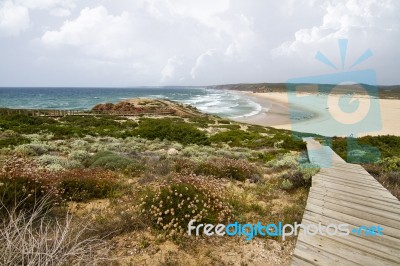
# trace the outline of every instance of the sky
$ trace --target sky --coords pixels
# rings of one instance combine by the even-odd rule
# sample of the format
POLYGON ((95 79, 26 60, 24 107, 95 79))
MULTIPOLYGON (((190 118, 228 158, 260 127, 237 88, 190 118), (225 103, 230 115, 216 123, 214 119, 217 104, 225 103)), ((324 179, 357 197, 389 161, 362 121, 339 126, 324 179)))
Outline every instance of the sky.
POLYGON ((375 71, 377 83, 383 85, 400 84, 400 0, 355 0, 337 1, 315 0, 282 0, 278 1, 260 0, 140 0, 0 0, 0 86, 68 86, 113 87, 187 85, 199 86, 238 83, 283 82, 293 78, 371 69, 375 71), (348 39, 347 54, 343 69, 338 43, 338 39, 348 39), (314 59, 318 50, 338 68, 333 68, 314 59), (348 69, 369 48, 373 56, 353 68, 348 69))

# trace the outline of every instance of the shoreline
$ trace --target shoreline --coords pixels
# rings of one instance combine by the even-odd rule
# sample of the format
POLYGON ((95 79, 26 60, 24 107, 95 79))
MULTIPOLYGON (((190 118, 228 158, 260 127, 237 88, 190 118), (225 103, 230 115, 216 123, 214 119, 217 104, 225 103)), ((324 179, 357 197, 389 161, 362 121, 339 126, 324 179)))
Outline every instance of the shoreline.
MULTIPOLYGON (((317 104, 309 104, 306 106, 300 102, 296 102, 296 104, 291 104, 291 109, 295 108, 296 111, 300 111, 313 114, 313 117, 292 122, 290 118, 288 94, 281 92, 255 93, 241 91, 242 95, 261 105, 263 109, 263 111, 253 116, 232 119, 235 121, 244 123, 264 126, 268 126, 280 129, 292 130, 309 133, 315 133, 316 125, 322 125, 328 121, 332 120, 332 116, 340 118, 346 115, 338 106, 333 105, 323 108, 317 104), (264 111, 266 108, 269 111, 264 111)), ((373 99, 379 107, 379 117, 383 127, 379 130, 358 134, 357 137, 365 136, 392 135, 400 136, 400 125, 397 118, 400 117, 400 100, 394 99, 373 99)), ((359 101, 361 107, 366 105, 370 102, 368 98, 362 95, 355 95, 352 97, 359 101)), ((340 95, 331 96, 334 101, 339 101, 340 95)), ((361 115, 356 115, 354 119, 362 119, 361 115)), ((311 94, 303 94, 308 97, 311 94)), ((349 124, 352 124, 350 120, 349 124)))
POLYGON ((254 93, 243 91, 241 91, 242 96, 246 97, 262 106, 262 111, 255 115, 231 119, 238 122, 258 125, 265 126, 269 126, 274 127, 280 129, 292 130, 290 125, 301 123, 306 121, 310 122, 315 120, 321 117, 321 114, 315 110, 302 106, 298 104, 293 105, 296 111, 307 113, 312 115, 312 117, 299 120, 292 122, 289 115, 289 109, 288 98, 286 93, 254 93))

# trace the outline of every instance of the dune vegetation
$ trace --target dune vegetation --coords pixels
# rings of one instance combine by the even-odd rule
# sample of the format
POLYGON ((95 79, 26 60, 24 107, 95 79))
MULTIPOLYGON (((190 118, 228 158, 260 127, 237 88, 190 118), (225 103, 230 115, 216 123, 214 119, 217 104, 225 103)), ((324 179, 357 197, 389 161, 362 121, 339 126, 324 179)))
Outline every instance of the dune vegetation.
MULTIPOLYGON (((295 239, 283 240, 277 237, 259 237, 247 242, 243 237, 196 237, 187 235, 187 225, 191 219, 199 223, 227 223, 237 221, 241 223, 292 223, 301 221, 312 176, 320 169, 308 162, 305 143, 288 131, 238 123, 212 116, 180 117, 176 116, 124 117, 107 115, 87 116, 68 116, 59 118, 33 117, 26 114, 14 114, 0 113, 0 242, 5 244, 0 245, 0 265, 24 264, 26 260, 34 260, 43 266, 52 264, 47 256, 54 254, 67 264, 93 264, 118 265, 143 264, 168 265, 193 264, 200 259, 206 265, 252 262, 256 263, 270 259, 276 263, 289 264, 295 239), (30 240, 21 246, 21 237, 30 240), (42 243, 35 248, 33 243, 42 243), (229 252, 231 256, 221 256, 229 252)), ((388 141, 397 147, 398 137, 371 137, 359 139, 360 143, 376 145, 383 157, 376 163, 364 162, 364 166, 379 180, 398 194, 399 176, 398 150, 386 147, 388 141)), ((346 158, 346 141, 335 137, 332 148, 346 158)))
MULTIPOLYGON (((56 260, 69 264, 102 264, 127 265, 141 263, 164 265, 196 264, 201 257, 205 265, 244 262, 256 262, 269 256, 276 263, 289 264, 295 238, 284 241, 277 237, 257 237, 250 242, 241 237, 195 237, 187 235, 187 225, 191 219, 198 223, 227 223, 237 221, 241 223, 292 223, 301 221, 312 176, 318 172, 318 167, 308 162, 305 143, 289 131, 239 123, 209 115, 186 117, 171 116, 129 117, 106 115, 89 116, 35 117, 25 114, 10 114, 2 112, 0 116, 0 217, 0 241, 5 245, 0 245, 0 264, 5 265, 23 264, 28 260, 41 265, 49 265, 56 260), (23 239, 30 239, 24 245, 20 244, 23 239), (243 248, 249 248, 250 252, 243 253, 243 248), (35 248, 33 243, 43 243, 35 248), (232 255, 223 257, 229 251, 232 255)), ((349 162, 362 163, 364 167, 395 195, 399 198, 399 138, 391 136, 357 138, 352 142, 342 138, 334 138, 330 144, 337 153, 349 162), (347 147, 353 145, 350 154, 347 147)))
MULTIPOLYGON (((248 261, 262 259, 258 253, 267 252, 283 262, 288 263, 294 240, 283 242, 278 238, 257 238, 250 243, 239 237, 189 237, 186 232, 188 222, 194 219, 198 223, 225 223, 237 221, 243 223, 300 222, 305 204, 310 180, 310 168, 302 168, 302 163, 307 161, 304 141, 292 138, 292 132, 242 124, 212 116, 180 117, 176 116, 124 117, 108 115, 86 116, 67 116, 59 118, 35 117, 25 114, 10 114, 3 111, 0 115, 0 189, 1 202, 0 213, 4 222, 0 225, 1 241, 10 244, 0 247, 0 254, 7 253, 18 238, 8 239, 8 231, 13 226, 20 229, 28 222, 28 230, 22 230, 22 237, 32 238, 32 242, 48 238, 53 247, 66 240, 51 236, 64 233, 75 241, 56 252, 65 262, 79 264, 84 260, 96 263, 103 259, 117 265, 133 264, 145 261, 150 264, 172 265, 176 257, 183 263, 192 263, 202 256, 205 264, 212 264, 217 260, 222 264, 237 260, 248 261), (236 256, 224 258, 218 256, 224 250, 233 248, 236 256), (242 246, 261 246, 256 251, 243 255, 242 246)), ((49 254, 56 251, 44 245, 37 248, 25 246, 13 251, 13 256, 0 256, 1 264, 24 263, 15 259, 21 256, 31 258, 37 253, 49 254)), ((43 256, 38 261, 46 261, 43 256)))

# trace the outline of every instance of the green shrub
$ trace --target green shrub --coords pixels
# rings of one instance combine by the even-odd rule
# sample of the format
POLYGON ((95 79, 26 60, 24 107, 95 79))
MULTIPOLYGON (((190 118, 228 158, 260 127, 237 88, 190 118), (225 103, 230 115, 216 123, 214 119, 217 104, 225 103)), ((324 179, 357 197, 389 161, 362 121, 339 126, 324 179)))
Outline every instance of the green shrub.
POLYGON ((304 179, 303 174, 300 169, 290 169, 290 170, 283 172, 280 176, 281 179, 291 181, 289 182, 293 185, 290 187, 294 188, 303 187, 308 187, 311 183, 309 179, 308 180, 304 179))
POLYGON ((247 129, 248 131, 256 133, 267 133, 268 131, 265 127, 257 125, 249 125, 247 129))
POLYGON ((284 179, 281 185, 281 188, 285 190, 291 190, 293 188, 293 184, 290 180, 286 179, 284 179))
MULTIPOLYGON (((291 185, 290 187, 292 188, 307 187, 311 186, 311 177, 315 175, 319 171, 319 167, 315 165, 311 164, 305 164, 303 165, 299 165, 288 170, 280 174, 280 178, 284 179, 284 182, 288 184, 288 180, 289 181, 291 185)), ((283 184, 282 183, 282 188, 288 190, 289 188, 283 184)))
POLYGON ((133 162, 133 160, 129 158, 112 152, 106 151, 104 152, 100 152, 94 155, 90 160, 88 164, 91 168, 95 168, 99 167, 110 170, 123 170, 129 165, 133 162))
POLYGON ((192 125, 188 123, 183 122, 168 118, 160 119, 151 119, 147 118, 142 120, 141 121, 138 128, 135 130, 135 134, 143 138, 152 140, 156 139, 165 140, 176 141, 185 145, 188 144, 209 145, 209 141, 205 133, 201 131, 192 125))
POLYGON ((227 131, 218 133, 210 137, 210 141, 216 143, 227 143, 231 146, 241 147, 256 148, 268 147, 270 148, 275 147, 277 142, 281 143, 279 148, 301 151, 306 149, 306 144, 300 139, 287 133, 276 132, 274 136, 263 136, 257 132, 253 132, 245 131, 237 129, 227 131))
POLYGON ((211 125, 215 124, 215 120, 211 119, 208 117, 193 117, 188 120, 193 124, 198 127, 205 128, 209 126, 211 123, 211 125))
POLYGON ((238 130, 231 130, 223 132, 218 133, 210 137, 210 141, 214 143, 227 143, 231 146, 247 146, 246 144, 250 141, 261 139, 260 135, 256 133, 252 133, 236 129, 238 130))
POLYGON ((218 120, 218 123, 221 124, 229 124, 232 122, 230 120, 222 119, 218 120))
POLYGON ((22 155, 31 156, 35 156, 42 155, 49 151, 50 149, 49 145, 44 144, 40 143, 31 143, 29 144, 25 144, 18 146, 14 149, 17 154, 22 155))
POLYGON ((387 157, 389 158, 385 158, 379 161, 378 164, 382 169, 385 172, 393 172, 395 171, 400 172, 400 157, 387 157))
POLYGON ((61 171, 65 169, 69 169, 82 168, 83 166, 79 161, 71 159, 68 159, 60 156, 52 155, 45 154, 37 158, 36 160, 40 166, 44 167, 49 170, 52 171, 61 171))
POLYGON ((320 168, 318 165, 310 163, 304 163, 299 166, 304 180, 305 179, 307 181, 311 179, 311 177, 315 175, 319 172, 320 168))
POLYGON ((0 128, 10 130, 22 134, 29 134, 38 133, 42 130, 44 126, 53 125, 58 124, 54 119, 43 117, 35 117, 25 114, 0 114, 0 128))
POLYGON ((0 148, 4 148, 11 147, 19 145, 28 143, 30 142, 29 139, 26 138, 21 136, 13 136, 11 137, 0 137, 0 148))
POLYGON ((87 151, 83 150, 74 150, 76 151, 72 151, 69 155, 68 158, 72 160, 77 160, 75 161, 83 162, 88 159, 90 158, 90 154, 87 151))
POLYGON ((294 155, 290 153, 286 153, 271 161, 267 163, 267 166, 272 167, 276 169, 290 168, 297 167, 299 163, 299 159, 297 155, 294 155))
MULTIPOLYGON (((400 137, 398 136, 384 135, 386 136, 365 136, 357 139, 353 138, 346 138, 336 137, 332 138, 332 149, 345 160, 348 160, 348 142, 352 143, 356 147, 352 147, 352 150, 357 149, 358 144, 360 150, 368 151, 368 156, 372 155, 375 156, 371 159, 376 159, 373 148, 379 149, 380 155, 382 160, 388 157, 400 157, 400 137)), ((374 161, 362 160, 360 162, 376 162, 374 161)), ((368 157, 365 158, 368 159, 368 157)))

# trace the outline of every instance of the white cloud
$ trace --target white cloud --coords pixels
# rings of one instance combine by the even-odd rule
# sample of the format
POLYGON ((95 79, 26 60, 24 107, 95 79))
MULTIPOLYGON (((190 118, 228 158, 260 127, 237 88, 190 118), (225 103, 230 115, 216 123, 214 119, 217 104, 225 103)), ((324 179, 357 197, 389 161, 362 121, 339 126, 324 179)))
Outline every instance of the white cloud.
POLYGON ((62 8, 70 9, 74 8, 76 4, 75 5, 76 0, 14 0, 16 4, 23 6, 30 9, 34 9, 45 10, 55 8, 57 7, 62 8))
POLYGON ((30 11, 35 10, 50 10, 49 14, 53 16, 62 17, 66 17, 70 15, 73 8, 75 8, 75 0, 6 0, 0 2, 0 34, 7 36, 17 36, 23 31, 27 30, 30 25, 30 11))
POLYGON ((398 21, 394 17, 387 21, 387 17, 393 16, 393 14, 395 4, 393 0, 350 0, 346 1, 335 1, 326 3, 326 11, 321 25, 308 28, 304 28, 296 31, 294 35, 294 41, 288 41, 283 43, 278 47, 272 50, 272 55, 277 56, 284 55, 288 56, 294 53, 303 53, 306 45, 310 49, 316 49, 315 44, 323 44, 329 42, 333 42, 339 38, 348 38, 352 41, 362 44, 369 40, 374 39, 379 35, 378 32, 387 30, 399 26, 398 21))
POLYGON ((0 6, 0 34, 8 36, 16 36, 29 27, 29 23, 30 21, 28 9, 24 7, 19 5, 15 5, 12 1, 4 1, 0 6))
POLYGON ((198 72, 201 68, 206 66, 208 60, 212 59, 213 56, 216 51, 215 49, 211 49, 202 54, 196 59, 196 63, 195 64, 191 70, 190 74, 191 74, 192 79, 196 79, 198 72))
POLYGON ((133 50, 129 45, 132 39, 131 22, 128 13, 124 12, 118 16, 110 15, 105 7, 101 6, 94 8, 85 8, 80 12, 80 16, 73 21, 66 20, 59 30, 45 32, 41 39, 42 43, 51 47, 57 47, 67 45, 77 47, 86 54, 96 56, 111 58, 122 58, 132 56, 133 50))
POLYGON ((195 85, 240 82, 281 82, 298 75, 318 74, 323 71, 318 61, 314 60, 315 53, 320 50, 329 58, 335 57, 339 61, 336 38, 349 38, 349 52, 356 57, 369 47, 375 55, 367 61, 375 65, 384 81, 397 79, 396 69, 399 69, 398 50, 400 43, 400 0, 288 0, 274 1, 256 0, 249 2, 238 0, 122 0, 118 1, 102 0, 0 0, 0 35, 22 35, 14 40, 1 39, 0 46, 4 56, 8 56, 9 60, 0 62, 0 83, 10 75, 3 74, 9 65, 27 66, 24 73, 36 80, 47 82, 48 78, 38 78, 50 70, 58 69, 59 85, 71 81, 72 76, 77 84, 90 84, 93 80, 106 81, 108 85, 131 85, 186 84, 195 85), (14 12, 3 12, 6 6, 14 12), (19 56, 20 64, 14 63, 19 56))
POLYGON ((53 16, 60 17, 67 17, 71 15, 71 11, 69 9, 61 8, 57 8, 50 10, 50 14, 53 16))
POLYGON ((184 57, 182 56, 174 56, 170 58, 169 58, 167 63, 164 67, 161 72, 161 77, 162 75, 160 82, 163 83, 167 82, 174 78, 177 78, 174 80, 179 80, 183 77, 176 77, 176 69, 183 65, 184 61, 184 57))

